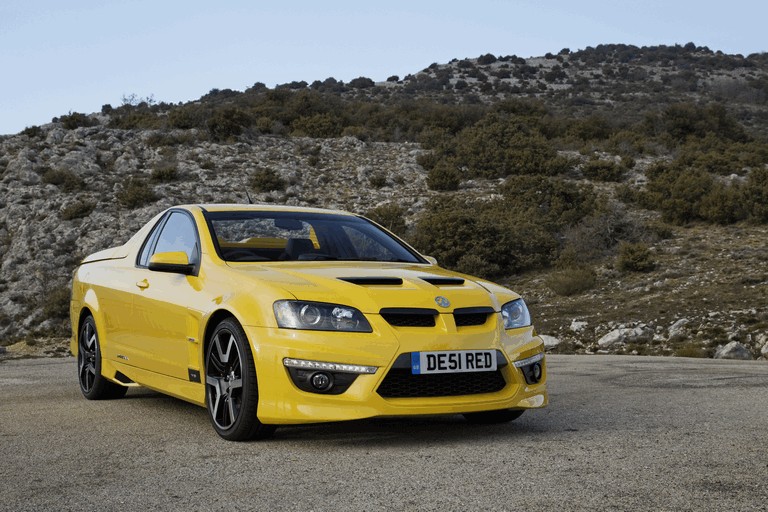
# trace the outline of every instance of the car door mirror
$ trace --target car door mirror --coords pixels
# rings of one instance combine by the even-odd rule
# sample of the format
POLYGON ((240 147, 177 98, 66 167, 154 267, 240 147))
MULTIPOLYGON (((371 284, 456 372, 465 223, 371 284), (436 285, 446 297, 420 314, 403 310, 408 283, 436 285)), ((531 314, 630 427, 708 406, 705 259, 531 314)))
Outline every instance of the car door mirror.
POLYGON ((187 254, 181 251, 175 251, 171 252, 162 252, 153 254, 150 259, 148 265, 149 270, 154 271, 174 273, 189 275, 194 272, 194 265, 190 264, 187 254))
POLYGON ((438 266, 438 264, 437 259, 431 256, 424 256, 424 257, 427 261, 433 265, 438 266))

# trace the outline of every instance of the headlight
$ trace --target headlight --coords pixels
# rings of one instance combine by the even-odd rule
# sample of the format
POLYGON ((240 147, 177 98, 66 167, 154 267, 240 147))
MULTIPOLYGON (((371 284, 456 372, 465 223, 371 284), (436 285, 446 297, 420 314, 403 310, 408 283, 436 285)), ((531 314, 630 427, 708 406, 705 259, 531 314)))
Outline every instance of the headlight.
POLYGON ((282 300, 274 303, 273 308, 278 326, 282 328, 294 329, 332 331, 363 332, 372 332, 372 328, 362 313, 357 309, 347 306, 325 303, 288 300, 282 300))
POLYGON ((529 312, 524 300, 521 298, 504 304, 501 309, 505 329, 524 327, 531 325, 531 321, 529 312))

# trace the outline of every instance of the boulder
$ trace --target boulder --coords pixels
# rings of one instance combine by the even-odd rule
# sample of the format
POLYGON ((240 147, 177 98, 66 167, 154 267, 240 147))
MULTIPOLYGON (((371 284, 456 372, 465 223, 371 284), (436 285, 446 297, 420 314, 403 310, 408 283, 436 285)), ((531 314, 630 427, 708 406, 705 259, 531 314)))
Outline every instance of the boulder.
POLYGON ((598 346, 602 348, 607 348, 628 343, 642 343, 651 341, 653 338, 653 329, 645 326, 639 326, 632 328, 620 328, 612 330, 598 340, 598 346))
POLYGON ((570 331, 578 333, 582 332, 587 326, 589 324, 585 321, 579 321, 575 319, 571 321, 570 327, 570 331))
POLYGON ((543 341, 546 350, 550 350, 556 348, 561 342, 561 340, 555 337, 547 335, 540 335, 540 337, 543 341))
POLYGON ((733 341, 723 346, 718 348, 715 354, 714 358, 717 359, 752 360, 753 358, 748 349, 738 341, 733 341))
POLYGON ((689 324, 689 320, 686 318, 681 318, 673 323, 668 330, 668 339, 681 338, 685 337, 687 329, 687 325, 689 324))

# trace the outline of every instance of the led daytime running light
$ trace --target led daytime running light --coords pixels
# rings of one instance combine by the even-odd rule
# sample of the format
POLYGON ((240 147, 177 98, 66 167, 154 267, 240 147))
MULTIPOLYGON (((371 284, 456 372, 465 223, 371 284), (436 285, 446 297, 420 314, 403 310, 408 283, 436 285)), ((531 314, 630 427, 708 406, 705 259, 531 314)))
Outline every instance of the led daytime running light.
POLYGON ((370 366, 347 364, 307 360, 288 358, 284 358, 283 363, 285 367, 318 370, 323 370, 335 372, 362 374, 375 374, 378 368, 374 366, 370 366))
POLYGON ((516 368, 520 368, 540 361, 544 359, 544 354, 545 353, 541 352, 533 356, 520 360, 514 362, 513 364, 516 368))

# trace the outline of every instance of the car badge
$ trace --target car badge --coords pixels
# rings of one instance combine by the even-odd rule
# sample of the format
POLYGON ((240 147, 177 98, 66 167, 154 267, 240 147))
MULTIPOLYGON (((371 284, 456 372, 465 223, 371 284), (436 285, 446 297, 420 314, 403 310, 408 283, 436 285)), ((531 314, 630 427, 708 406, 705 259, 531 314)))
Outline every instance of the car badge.
POLYGON ((447 308, 450 306, 450 302, 446 297, 442 296, 438 296, 434 298, 437 305, 443 308, 447 308))

